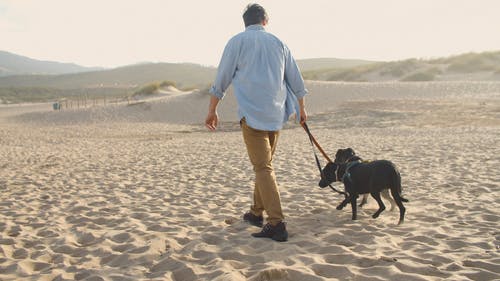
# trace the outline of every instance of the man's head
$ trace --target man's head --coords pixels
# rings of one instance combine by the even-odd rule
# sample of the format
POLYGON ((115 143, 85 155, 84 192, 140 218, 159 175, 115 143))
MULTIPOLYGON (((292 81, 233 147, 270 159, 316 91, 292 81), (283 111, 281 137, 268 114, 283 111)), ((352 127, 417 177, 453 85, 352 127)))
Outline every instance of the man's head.
POLYGON ((243 19, 244 21, 245 27, 247 27, 251 25, 258 24, 266 25, 268 20, 268 16, 265 10, 261 5, 255 3, 253 4, 249 4, 246 8, 243 15, 243 19))

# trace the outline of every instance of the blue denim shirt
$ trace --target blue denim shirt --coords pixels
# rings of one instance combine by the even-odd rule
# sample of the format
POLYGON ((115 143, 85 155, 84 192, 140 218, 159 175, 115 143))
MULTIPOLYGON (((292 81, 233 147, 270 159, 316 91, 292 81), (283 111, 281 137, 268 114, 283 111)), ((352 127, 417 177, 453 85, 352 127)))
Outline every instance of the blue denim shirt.
POLYGON ((218 72, 214 83, 209 92, 218 98, 222 100, 228 87, 232 82, 238 105, 238 114, 240 119, 245 118, 248 125, 254 129, 270 131, 280 130, 291 114, 296 113, 298 120, 300 112, 297 99, 307 94, 299 69, 287 46, 276 37, 266 31, 262 25, 252 25, 247 27, 245 31, 238 34, 229 40, 225 48, 218 68, 218 72))

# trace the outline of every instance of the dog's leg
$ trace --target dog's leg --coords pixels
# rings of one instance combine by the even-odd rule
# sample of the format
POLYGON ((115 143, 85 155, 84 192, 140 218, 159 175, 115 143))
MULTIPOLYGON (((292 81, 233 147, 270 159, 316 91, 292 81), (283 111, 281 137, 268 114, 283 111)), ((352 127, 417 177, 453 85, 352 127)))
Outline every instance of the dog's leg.
POLYGON ((352 194, 351 197, 352 216, 352 220, 356 220, 357 218, 357 203, 356 203, 358 196, 358 194, 352 194))
POLYGON ((399 193, 399 191, 392 188, 391 189, 391 193, 400 211, 400 216, 399 220, 398 225, 402 224, 404 221, 405 210, 406 210, 403 204, 402 203, 402 199, 399 193))
POLYGON ((337 210, 341 210, 351 201, 351 197, 349 196, 345 198, 336 208, 337 210))
POLYGON ((363 207, 366 203, 367 205, 368 194, 363 194, 363 196, 360 205, 359 203, 359 207, 363 207))
POLYGON ((401 177, 398 171, 396 169, 396 173, 393 179, 394 182, 390 189, 391 189, 391 194, 395 201, 400 211, 400 216, 399 220, 398 225, 402 224, 404 221, 404 217, 406 209, 402 203, 403 200, 407 201, 409 201, 401 197, 401 190, 402 192, 401 183, 401 177))
POLYGON ((385 209, 385 204, 384 206, 382 199, 381 201, 380 193, 378 192, 375 192, 371 193, 372 197, 376 200, 379 206, 379 208, 372 216, 372 218, 377 218, 385 209))
POLYGON ((389 189, 385 189, 381 191, 381 194, 384 199, 386 199, 390 202, 391 206, 390 211, 393 211, 395 209, 396 205, 396 204, 393 198, 391 197, 389 193, 389 189))

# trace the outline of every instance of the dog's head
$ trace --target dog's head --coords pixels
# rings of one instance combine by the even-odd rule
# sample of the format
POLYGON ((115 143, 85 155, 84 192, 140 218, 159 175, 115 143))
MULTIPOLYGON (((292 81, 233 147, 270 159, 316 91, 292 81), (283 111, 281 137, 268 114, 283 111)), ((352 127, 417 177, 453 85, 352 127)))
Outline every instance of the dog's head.
POLYGON ((319 183, 319 187, 323 188, 336 181, 337 181, 337 176, 338 164, 330 162, 323 168, 322 173, 322 177, 319 183))
POLYGON ((347 148, 345 149, 338 149, 336 153, 334 163, 340 164, 345 163, 350 159, 355 156, 355 152, 354 151, 352 148, 347 148))

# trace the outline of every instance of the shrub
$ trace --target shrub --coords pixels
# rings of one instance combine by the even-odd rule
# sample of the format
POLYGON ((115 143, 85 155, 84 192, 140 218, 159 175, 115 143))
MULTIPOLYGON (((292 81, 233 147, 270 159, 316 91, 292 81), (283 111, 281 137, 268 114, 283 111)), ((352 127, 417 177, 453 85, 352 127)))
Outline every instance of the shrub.
POLYGON ((135 92, 134 93, 132 96, 137 96, 152 95, 156 93, 160 87, 160 84, 158 83, 151 83, 141 88, 135 92))
POLYGON ((166 80, 162 82, 161 82, 159 86, 160 87, 167 87, 169 86, 176 87, 176 82, 167 80, 166 80))

